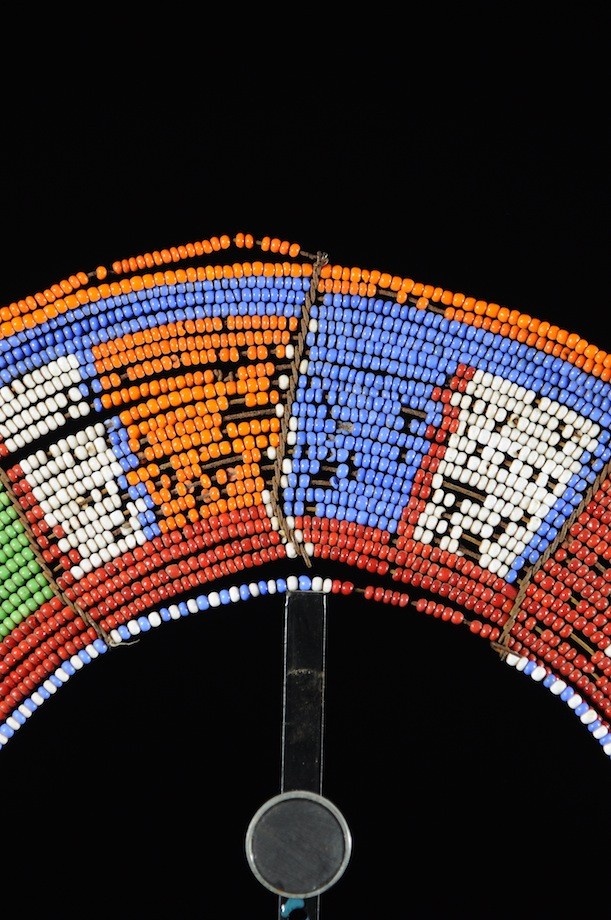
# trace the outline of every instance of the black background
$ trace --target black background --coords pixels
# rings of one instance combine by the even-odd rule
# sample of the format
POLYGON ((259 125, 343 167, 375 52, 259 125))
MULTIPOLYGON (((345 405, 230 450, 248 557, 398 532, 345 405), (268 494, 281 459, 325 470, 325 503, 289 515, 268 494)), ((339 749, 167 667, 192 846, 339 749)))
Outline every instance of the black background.
MULTIPOLYGON (((290 26, 254 15, 195 26, 186 12, 155 24, 145 41, 142 24, 115 21, 73 35, 56 23, 36 55, 37 79, 17 91, 18 74, 7 74, 0 159, 2 240, 1 303, 7 304, 72 274, 140 253, 239 231, 288 239, 339 264, 375 268, 499 303, 553 322, 605 348, 611 347, 608 298, 609 141, 600 38, 606 29, 603 7, 594 4, 576 18, 552 22, 465 9, 452 21, 435 9, 418 24, 384 17, 333 30, 316 15, 290 26)), ((406 610, 332 596, 329 601, 324 793, 343 811, 355 844, 347 872, 321 899, 322 920, 517 916, 529 905, 542 916, 566 916, 563 905, 578 898, 584 909, 597 908, 608 884, 609 759, 565 705, 500 661, 485 642, 459 629, 406 610)), ((246 828, 257 808, 279 791, 283 599, 280 595, 191 616, 148 633, 131 646, 112 650, 67 683, 0 752, 2 892, 25 916, 258 920, 274 917, 278 901, 252 874, 243 853, 246 828)))

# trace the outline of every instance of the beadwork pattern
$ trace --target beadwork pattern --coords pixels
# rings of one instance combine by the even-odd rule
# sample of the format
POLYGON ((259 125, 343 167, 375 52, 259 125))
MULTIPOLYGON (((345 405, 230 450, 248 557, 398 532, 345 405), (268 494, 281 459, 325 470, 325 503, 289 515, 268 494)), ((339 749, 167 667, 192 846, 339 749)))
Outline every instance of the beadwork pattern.
POLYGON ((515 310, 388 273, 332 264, 325 253, 308 253, 299 244, 240 233, 139 255, 74 276, 0 309, 0 748, 82 666, 170 620, 263 595, 299 590, 352 595, 440 619, 487 642, 507 664, 539 683, 567 704, 607 756, 611 756, 610 502, 610 355, 576 335, 515 310))

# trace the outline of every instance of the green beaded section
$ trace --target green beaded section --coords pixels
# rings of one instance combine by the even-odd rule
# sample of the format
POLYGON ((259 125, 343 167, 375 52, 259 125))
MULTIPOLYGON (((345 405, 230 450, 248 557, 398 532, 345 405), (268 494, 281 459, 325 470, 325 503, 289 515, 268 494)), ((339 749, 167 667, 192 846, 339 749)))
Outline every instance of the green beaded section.
POLYGON ((56 595, 31 546, 27 531, 3 484, 0 482, 0 638, 5 637, 26 618, 56 595))

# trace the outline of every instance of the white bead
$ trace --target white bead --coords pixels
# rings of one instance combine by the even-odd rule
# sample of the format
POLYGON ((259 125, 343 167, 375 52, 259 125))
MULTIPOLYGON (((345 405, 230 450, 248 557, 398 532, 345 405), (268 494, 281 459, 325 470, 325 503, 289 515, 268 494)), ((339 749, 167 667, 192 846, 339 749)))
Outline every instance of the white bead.
POLYGON ((546 676, 547 672, 544 667, 539 665, 533 671, 530 676, 533 680, 537 682, 541 681, 546 676))
POLYGON ((286 582, 287 586, 287 590, 292 592, 298 590, 298 580, 297 576, 291 575, 287 577, 286 582))
POLYGON ((251 595, 254 599, 260 595, 260 590, 259 585, 255 582, 251 582, 253 583, 249 583, 248 588, 251 595))
POLYGON ((560 679, 558 679, 551 685, 550 690, 552 694, 558 696, 562 694, 567 687, 566 682, 560 679))
POLYGON ((587 725, 590 724, 596 720, 597 716, 596 712, 590 708, 584 713, 580 716, 580 720, 582 723, 587 725))
POLYGON ((160 614, 156 611, 152 611, 148 614, 147 618, 152 628, 156 628, 161 625, 162 621, 160 614))

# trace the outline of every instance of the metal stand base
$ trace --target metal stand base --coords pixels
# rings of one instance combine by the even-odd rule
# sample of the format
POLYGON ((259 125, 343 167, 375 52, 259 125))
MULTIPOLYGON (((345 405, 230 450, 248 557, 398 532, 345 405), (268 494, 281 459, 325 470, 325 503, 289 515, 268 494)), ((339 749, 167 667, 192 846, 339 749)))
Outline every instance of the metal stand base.
POLYGON ((319 920, 319 895, 333 885, 344 872, 351 855, 352 841, 347 823, 335 805, 322 796, 327 594, 307 592, 290 592, 285 603, 283 717, 281 793, 271 799, 258 810, 251 821, 246 836, 246 855, 252 871, 261 883, 280 897, 279 917, 283 920, 300 908, 308 920, 319 920))

